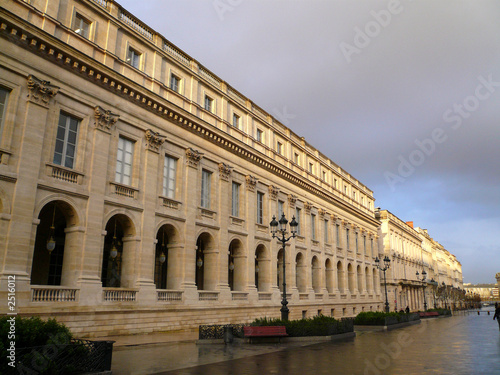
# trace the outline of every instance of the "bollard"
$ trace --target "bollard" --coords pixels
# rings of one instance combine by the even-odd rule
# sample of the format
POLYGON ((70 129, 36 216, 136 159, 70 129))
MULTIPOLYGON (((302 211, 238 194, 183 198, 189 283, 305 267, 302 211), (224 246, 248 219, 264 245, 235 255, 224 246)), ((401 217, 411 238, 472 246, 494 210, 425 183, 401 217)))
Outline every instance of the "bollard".
POLYGON ((476 312, 479 314, 477 315, 480 315, 480 311, 476 312))
POLYGON ((224 326, 224 331, 223 335, 224 337, 224 342, 225 344, 232 343, 233 341, 233 334, 232 327, 230 326, 224 326))
POLYGON ((489 314, 487 315, 490 315, 490 311, 486 312, 489 314))

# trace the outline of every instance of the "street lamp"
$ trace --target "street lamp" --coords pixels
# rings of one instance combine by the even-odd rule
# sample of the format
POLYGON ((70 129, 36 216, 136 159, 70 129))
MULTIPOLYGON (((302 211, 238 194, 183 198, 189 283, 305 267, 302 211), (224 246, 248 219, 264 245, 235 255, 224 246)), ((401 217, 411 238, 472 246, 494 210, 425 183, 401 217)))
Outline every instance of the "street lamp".
POLYGON ((422 271, 422 275, 421 279, 419 276, 419 272, 417 270, 416 272, 416 278, 423 283, 424 301, 424 311, 427 311, 426 294, 425 296, 426 286, 426 276, 427 274, 425 270, 422 271))
POLYGON ((290 228, 291 236, 286 237, 287 233, 287 227, 288 221, 283 213, 278 223, 275 218, 277 217, 273 216, 270 226, 272 237, 277 239, 282 244, 283 264, 283 292, 281 312, 281 320, 288 321, 289 310, 287 306, 288 302, 286 298, 286 272, 285 243, 296 236, 298 223, 295 219, 295 216, 290 223, 290 228))
POLYGON ((380 265, 380 261, 378 257, 375 258, 376 267, 380 270, 382 270, 384 274, 385 298, 386 298, 385 306, 385 309, 386 313, 389 313, 389 305, 387 291, 386 272, 386 270, 388 270, 390 266, 390 260, 386 255, 383 260, 384 264, 383 268, 380 265))

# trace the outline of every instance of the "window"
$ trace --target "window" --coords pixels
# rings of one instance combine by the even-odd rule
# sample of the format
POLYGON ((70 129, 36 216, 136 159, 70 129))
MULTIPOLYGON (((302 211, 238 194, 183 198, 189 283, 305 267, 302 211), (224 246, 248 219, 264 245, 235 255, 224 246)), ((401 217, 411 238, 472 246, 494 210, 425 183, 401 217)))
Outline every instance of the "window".
POLYGON ((76 33, 88 39, 89 39, 90 33, 90 28, 91 22, 86 19, 82 16, 80 14, 76 13, 75 18, 73 29, 76 33))
POLYGON ((294 163, 298 165, 300 160, 299 158, 299 154, 298 153, 294 153, 294 160, 293 158, 294 163))
POLYGON ((366 256, 366 236, 363 236, 363 251, 366 256))
POLYGON ((278 141, 277 144, 277 150, 278 154, 283 155, 283 145, 282 143, 278 141))
POLYGON ((356 200, 356 192, 353 192, 353 200, 356 200))
POLYGON ((312 239, 315 240, 316 240, 316 215, 312 214, 311 215, 311 231, 312 239))
POLYGON ((328 226, 328 220, 324 220, 324 241, 325 243, 329 243, 329 239, 328 226))
POLYGON ((258 129, 257 128, 256 139, 259 142, 264 142, 264 135, 262 130, 258 129))
POLYGON ((59 165, 70 168, 74 168, 74 161, 76 150, 76 145, 79 121, 76 119, 66 114, 62 113, 60 115, 57 131, 53 163, 59 165))
POLYGON ((6 114, 6 110, 9 93, 10 92, 5 89, 0 87, 0 140, 2 137, 3 129, 3 125, 5 121, 6 114))
POLYGON ((333 185, 335 189, 338 189, 337 179, 334 179, 334 184, 333 185))
POLYGON ((344 189, 344 194, 347 195, 348 194, 347 187, 345 184, 344 189))
POLYGON ((164 170, 163 183, 163 195, 168 198, 173 199, 175 198, 176 180, 176 166, 177 160, 169 156, 165 156, 164 170))
POLYGON ((140 68, 140 60, 141 54, 135 50, 133 48, 129 47, 127 62, 134 67, 138 69, 140 68))
POLYGON ((346 246, 349 251, 349 230, 350 229, 346 228, 346 246))
POLYGON ((233 182, 232 185, 232 210, 231 215, 235 217, 239 217, 239 196, 240 184, 233 182))
POLYGON ((180 92, 180 81, 181 81, 179 77, 173 74, 171 74, 170 83, 170 89, 178 93, 180 92))
POLYGON ((236 115, 238 114, 233 113, 233 126, 237 128, 240 128, 240 116, 236 115))
POLYGON ((295 215, 297 224, 298 222, 297 229, 297 235, 301 235, 301 230, 300 226, 301 222, 301 209, 296 207, 296 211, 295 215))
POLYGON ((257 192, 257 223, 259 224, 263 224, 263 207, 264 193, 260 192, 257 192))
POLYGON ((339 224, 336 224, 336 245, 339 246, 340 246, 340 228, 339 224))
POLYGON ((364 197, 361 197, 361 205, 364 206, 364 197))
POLYGON ((201 194, 201 207, 206 208, 210 208, 211 188, 211 177, 212 173, 206 170, 202 170, 201 194))
POLYGON ((327 179, 327 175, 326 171, 323 171, 322 173, 323 177, 323 181, 325 181, 326 183, 327 179))
POLYGON ((115 178, 115 182, 127 185, 131 185, 131 179, 132 165, 134 146, 134 142, 123 137, 119 137, 117 157, 117 161, 115 178))
POLYGON ((282 201, 278 201, 278 220, 279 220, 284 212, 284 202, 282 201))
POLYGON ((213 112, 213 99, 208 96, 205 96, 205 101, 204 106, 205 110, 212 112, 213 112))
POLYGON ((356 252, 360 253, 359 252, 358 239, 358 233, 355 233, 355 244, 356 252))
POLYGON ((309 171, 310 173, 314 173, 314 167, 313 163, 309 163, 309 171))
POLYGON ((374 251, 373 244, 373 239, 370 239, 371 245, 371 253, 373 257, 373 249, 374 251))

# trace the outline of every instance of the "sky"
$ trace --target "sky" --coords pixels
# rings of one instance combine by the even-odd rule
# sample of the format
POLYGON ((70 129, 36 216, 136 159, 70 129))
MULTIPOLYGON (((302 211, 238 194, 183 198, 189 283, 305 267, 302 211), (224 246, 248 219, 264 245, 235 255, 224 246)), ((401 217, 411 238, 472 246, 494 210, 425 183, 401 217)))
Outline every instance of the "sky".
POLYGON ((500 271, 500 91, 500 2, 480 0, 389 0, 117 0, 123 7, 295 132, 374 192, 375 206, 387 209, 404 221, 413 221, 414 225, 425 229, 461 262, 464 282, 477 283, 496 283, 495 274, 500 271))

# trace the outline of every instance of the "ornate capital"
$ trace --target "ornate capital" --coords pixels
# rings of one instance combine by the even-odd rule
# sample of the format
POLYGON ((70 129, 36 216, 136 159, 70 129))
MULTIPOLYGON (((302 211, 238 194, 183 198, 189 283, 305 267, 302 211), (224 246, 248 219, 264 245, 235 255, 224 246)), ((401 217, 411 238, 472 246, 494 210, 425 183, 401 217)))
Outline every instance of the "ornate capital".
POLYGON ((309 214, 311 210, 313 207, 313 205, 309 202, 305 202, 304 204, 304 208, 306 212, 306 214, 309 214))
POLYGON ((332 221, 332 222, 336 222, 339 218, 338 215, 334 214, 331 214, 330 217, 332 221))
POLYGON ((318 211, 319 216, 322 218, 324 218, 326 214, 326 211, 324 209, 320 208, 318 211))
POLYGON ((164 142, 166 138, 166 137, 161 135, 157 132, 153 131, 149 129, 145 131, 146 145, 147 149, 155 152, 159 152, 159 149, 164 142))
POLYGON ((288 201, 291 208, 294 208, 296 203, 297 197, 295 195, 291 194, 289 195, 288 196, 288 201))
POLYGON ((59 87, 50 84, 50 82, 48 81, 41 80, 32 75, 28 76, 27 84, 29 92, 28 93, 28 99, 32 102, 43 106, 48 107, 50 99, 54 97, 59 92, 59 87))
POLYGON ((203 156, 203 154, 198 151, 191 148, 187 148, 189 149, 186 149, 186 161, 187 165, 192 166, 190 167, 198 168, 199 161, 200 161, 203 156))
POLYGON ((247 176, 246 177, 246 182, 247 190, 252 191, 252 192, 255 191, 256 184, 258 179, 253 176, 249 175, 247 176))
POLYGON ((224 163, 220 163, 219 166, 219 175, 221 179, 225 181, 229 181, 229 178, 231 174, 232 170, 233 167, 229 166, 229 165, 224 163))
POLYGON ((279 188, 275 187, 274 185, 270 185, 268 189, 269 189, 269 192, 271 199, 275 200, 276 199, 279 192, 279 188))
POLYGON ((106 110, 99 106, 94 107, 95 119, 95 127, 100 130, 106 131, 110 131, 113 126, 115 125, 119 118, 119 115, 113 114, 110 110, 106 110))

